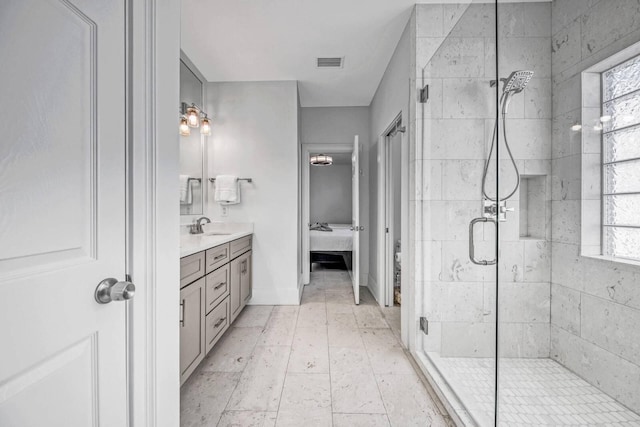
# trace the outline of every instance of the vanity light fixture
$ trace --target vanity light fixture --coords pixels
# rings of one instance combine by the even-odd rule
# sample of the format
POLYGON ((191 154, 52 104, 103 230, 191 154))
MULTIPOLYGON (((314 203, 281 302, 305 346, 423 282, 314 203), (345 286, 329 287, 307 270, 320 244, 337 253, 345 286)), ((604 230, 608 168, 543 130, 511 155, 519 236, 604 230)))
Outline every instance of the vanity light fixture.
POLYGON ((211 136, 211 120, 203 110, 195 104, 188 105, 187 103, 182 102, 180 110, 180 120, 179 133, 183 136, 190 136, 190 128, 194 128, 201 127, 200 132, 202 135, 211 136))
POLYGON ((195 128, 199 127, 200 121, 198 110, 195 106, 190 106, 192 107, 188 107, 186 111, 188 122, 189 127, 195 128))
POLYGON ((200 133, 204 135, 210 136, 211 134, 211 124, 209 118, 208 118, 205 113, 204 116, 201 121, 201 126, 200 133))
POLYGON ((319 154, 310 157, 310 164, 316 166, 327 166, 332 165, 333 161, 333 157, 323 154, 319 154))
POLYGON ((188 125, 188 121, 186 117, 182 116, 180 120, 179 131, 180 135, 185 136, 189 136, 190 134, 190 129, 188 125))

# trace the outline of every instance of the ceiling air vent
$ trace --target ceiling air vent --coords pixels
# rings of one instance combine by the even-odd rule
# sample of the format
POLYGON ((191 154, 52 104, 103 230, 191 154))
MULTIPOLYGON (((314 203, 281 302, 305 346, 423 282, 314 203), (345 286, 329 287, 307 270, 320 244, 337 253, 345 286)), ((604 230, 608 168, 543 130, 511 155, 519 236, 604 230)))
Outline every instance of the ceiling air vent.
POLYGON ((343 58, 341 57, 326 57, 322 58, 317 58, 317 67, 320 68, 342 68, 343 64, 343 58))

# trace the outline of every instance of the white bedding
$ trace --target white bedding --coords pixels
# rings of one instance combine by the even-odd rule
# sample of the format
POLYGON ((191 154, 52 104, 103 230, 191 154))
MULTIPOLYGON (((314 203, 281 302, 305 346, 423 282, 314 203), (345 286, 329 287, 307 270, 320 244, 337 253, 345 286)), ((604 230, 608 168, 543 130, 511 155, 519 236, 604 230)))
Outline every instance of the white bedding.
POLYGON ((328 232, 310 230, 310 251, 353 251, 353 232, 350 230, 351 224, 328 224, 334 231, 328 232))

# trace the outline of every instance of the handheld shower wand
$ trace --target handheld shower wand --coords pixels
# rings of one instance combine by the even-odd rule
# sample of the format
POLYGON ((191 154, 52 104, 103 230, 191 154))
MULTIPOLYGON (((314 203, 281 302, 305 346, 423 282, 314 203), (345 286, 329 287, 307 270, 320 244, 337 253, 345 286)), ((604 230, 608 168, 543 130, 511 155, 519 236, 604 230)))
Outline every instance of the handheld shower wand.
POLYGON ((523 91, 531 79, 534 73, 533 71, 515 71, 506 79, 501 79, 504 85, 499 104, 503 121, 503 132, 506 148, 516 174, 516 183, 513 189, 506 197, 502 198, 497 194, 495 198, 489 197, 486 187, 486 182, 490 161, 496 144, 496 140, 498 129, 498 121, 497 119, 494 127, 491 145, 484 167, 482 182, 482 192, 484 197, 489 200, 495 202, 502 202, 512 197, 518 189, 520 184, 520 174, 509 144, 507 134, 506 117, 508 112, 508 108, 513 96, 523 91))

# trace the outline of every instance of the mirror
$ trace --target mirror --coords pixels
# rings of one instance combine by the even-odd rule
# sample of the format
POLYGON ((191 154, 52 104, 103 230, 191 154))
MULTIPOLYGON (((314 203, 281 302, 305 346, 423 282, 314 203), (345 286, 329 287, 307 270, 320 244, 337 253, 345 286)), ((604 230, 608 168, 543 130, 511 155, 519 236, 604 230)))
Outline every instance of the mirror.
MULTIPOLYGON (((201 134, 199 127, 191 127, 189 136, 180 135, 180 215, 203 215, 204 190, 206 184, 204 174, 204 148, 207 136, 201 134)), ((183 54, 180 63, 180 102, 188 105, 195 104, 199 107, 203 105, 203 79, 200 73, 183 54)), ((178 132, 178 119, 175 131, 178 132)))

